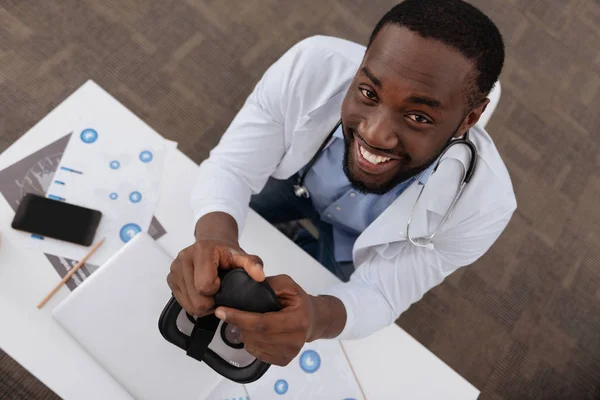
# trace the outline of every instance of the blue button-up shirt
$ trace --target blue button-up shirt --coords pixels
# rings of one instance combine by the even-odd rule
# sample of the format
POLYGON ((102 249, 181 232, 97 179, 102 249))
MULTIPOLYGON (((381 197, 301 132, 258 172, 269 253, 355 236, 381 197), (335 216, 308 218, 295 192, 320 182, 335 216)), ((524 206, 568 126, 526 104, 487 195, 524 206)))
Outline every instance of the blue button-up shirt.
POLYGON ((424 185, 434 169, 434 164, 419 174, 399 184, 384 195, 364 194, 354 189, 343 171, 344 145, 344 139, 341 124, 334 134, 334 140, 324 151, 306 175, 304 183, 309 192, 314 206, 323 221, 332 224, 335 257, 338 262, 345 262, 352 261, 352 248, 359 235, 391 204, 416 180, 424 185))

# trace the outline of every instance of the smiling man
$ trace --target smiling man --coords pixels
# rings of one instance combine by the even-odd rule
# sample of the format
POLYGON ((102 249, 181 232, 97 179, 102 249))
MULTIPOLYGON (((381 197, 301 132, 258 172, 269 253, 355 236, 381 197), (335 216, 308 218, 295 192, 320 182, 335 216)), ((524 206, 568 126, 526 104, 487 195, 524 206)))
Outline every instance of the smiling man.
POLYGON ((314 36, 295 45, 267 70, 209 158, 201 164, 192 203, 197 219, 195 244, 183 250, 174 262, 167 280, 177 300, 191 314, 200 316, 211 312, 239 328, 246 349, 260 359, 280 366, 290 363, 305 342, 323 338, 361 338, 394 322, 401 313, 458 268, 471 264, 488 250, 508 224, 516 205, 510 177, 489 135, 477 123, 489 101, 487 97, 499 76, 504 60, 504 43, 495 25, 481 11, 459 0, 407 0, 390 10, 375 27, 367 47, 332 37, 314 36), (310 296, 288 276, 267 277, 284 308, 277 313, 257 314, 215 307, 213 296, 220 286, 216 268, 244 267, 255 280, 265 280, 259 255, 248 255, 237 241, 250 206, 274 225, 309 218, 320 232, 317 239, 303 229, 295 229, 292 239, 343 281, 320 296, 310 296), (455 203, 462 181, 468 181, 455 203), (465 178, 471 165, 474 174, 465 178))

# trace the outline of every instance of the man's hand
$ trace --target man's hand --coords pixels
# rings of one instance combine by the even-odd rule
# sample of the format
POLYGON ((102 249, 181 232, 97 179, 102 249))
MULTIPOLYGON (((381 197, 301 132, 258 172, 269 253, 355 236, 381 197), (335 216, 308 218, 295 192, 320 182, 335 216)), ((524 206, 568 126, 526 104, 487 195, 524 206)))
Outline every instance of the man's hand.
POLYGON ((172 264, 170 272, 167 277, 167 281, 176 299, 185 311, 191 315, 199 317, 212 313, 214 306, 214 296, 221 286, 217 268, 230 269, 241 267, 255 280, 260 282, 265 279, 261 259, 257 256, 246 254, 236 242, 218 239, 203 238, 199 237, 195 243, 181 251, 172 264))
POLYGON ((306 342, 320 338, 337 336, 345 324, 346 315, 344 305, 336 298, 327 296, 319 297, 310 296, 295 282, 287 275, 268 277, 267 281, 276 294, 283 309, 277 312, 263 313, 252 313, 225 307, 218 307, 214 315, 240 329, 240 339, 244 344, 244 348, 256 358, 274 365, 284 366, 294 359, 306 342))

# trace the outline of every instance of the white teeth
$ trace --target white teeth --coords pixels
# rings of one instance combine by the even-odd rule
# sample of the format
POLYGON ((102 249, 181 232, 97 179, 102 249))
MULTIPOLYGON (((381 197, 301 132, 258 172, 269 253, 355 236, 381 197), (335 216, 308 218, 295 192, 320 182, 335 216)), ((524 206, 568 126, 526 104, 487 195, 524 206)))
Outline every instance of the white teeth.
POLYGON ((378 164, 382 162, 388 161, 392 158, 386 157, 378 156, 371 153, 361 146, 359 146, 362 156, 368 161, 373 164, 378 164))

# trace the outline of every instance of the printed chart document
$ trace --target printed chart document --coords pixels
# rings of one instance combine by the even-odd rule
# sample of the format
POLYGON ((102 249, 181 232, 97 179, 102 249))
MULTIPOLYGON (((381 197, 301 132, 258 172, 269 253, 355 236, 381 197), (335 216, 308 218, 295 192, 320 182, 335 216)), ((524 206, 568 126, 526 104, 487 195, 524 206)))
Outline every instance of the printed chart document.
MULTIPOLYGON (((26 193, 31 193, 41 196, 45 196, 56 172, 70 138, 72 134, 68 134, 47 145, 0 171, 0 192, 13 211, 17 210, 21 200, 26 193)), ((46 258, 62 278, 79 262, 59 255, 45 253, 46 258)), ((79 285, 97 269, 98 265, 87 263, 78 270, 66 284, 69 289, 73 290, 79 285)), ((154 216, 147 233, 156 240, 168 233, 161 224, 154 216)), ((18 241, 33 242, 39 245, 38 240, 33 238, 29 235, 18 234, 18 241)), ((61 109, 62 105, 57 108, 61 109)))
POLYGON ((271 366, 265 375, 255 382, 245 385, 250 400, 287 399, 291 400, 316 399, 343 399, 364 400, 362 393, 339 341, 335 340, 319 340, 314 342, 305 344, 297 357, 285 367, 271 366))
MULTIPOLYGON (((101 264, 138 233, 143 231, 147 232, 159 199, 166 152, 176 148, 175 143, 167 141, 160 136, 123 122, 116 127, 111 120, 99 118, 93 123, 83 123, 74 130, 47 192, 49 198, 102 211, 103 216, 96 235, 97 240, 102 237, 106 238, 105 243, 99 248, 95 260, 101 264)), ((43 241, 56 250, 50 251, 46 246, 45 251, 75 257, 81 249, 47 238, 43 241)))
MULTIPOLYGON (((153 214, 159 199, 165 162, 168 152, 176 149, 176 143, 166 140, 126 108, 92 82, 87 82, 86 89, 79 91, 44 118, 32 130, 52 133, 60 130, 68 139, 67 147, 49 155, 53 165, 46 165, 42 170, 53 170, 53 174, 44 174, 40 187, 44 187, 47 191, 18 189, 22 196, 26 191, 41 194, 52 199, 99 210, 103 215, 95 237, 95 242, 105 237, 105 242, 88 261, 88 265, 101 265, 138 232, 148 232, 153 218, 153 214)), ((14 244, 41 251, 48 255, 67 260, 80 260, 91 248, 8 229, 5 236, 14 244)), ((12 197, 10 181, 6 181, 4 193, 12 197)))

